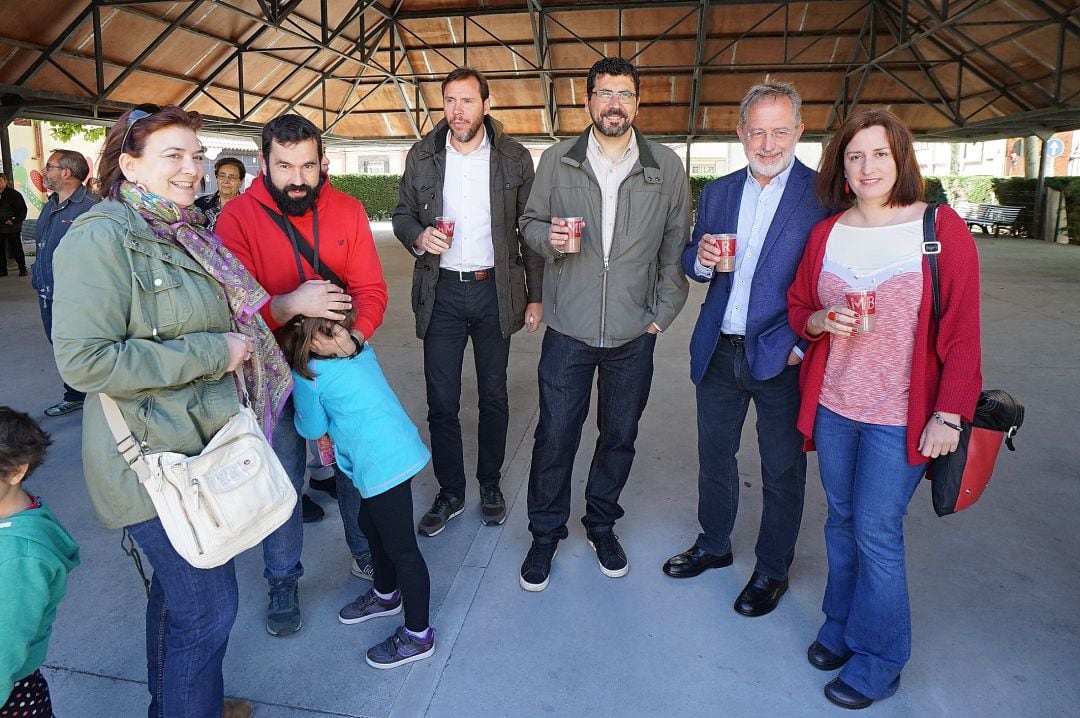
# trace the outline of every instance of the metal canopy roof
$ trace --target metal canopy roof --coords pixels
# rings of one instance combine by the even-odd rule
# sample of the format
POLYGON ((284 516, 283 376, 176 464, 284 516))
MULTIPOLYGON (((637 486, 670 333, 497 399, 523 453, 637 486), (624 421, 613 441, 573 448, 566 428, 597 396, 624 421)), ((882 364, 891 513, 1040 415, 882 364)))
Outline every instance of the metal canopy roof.
POLYGON ((174 103, 207 115, 209 129, 246 133, 286 110, 305 114, 332 138, 413 141, 441 119, 440 79, 453 67, 467 63, 488 74, 494 114, 520 138, 554 138, 577 134, 589 121, 583 108, 586 70, 601 56, 622 55, 637 64, 642 75, 640 126, 649 135, 674 139, 732 138, 740 99, 749 85, 767 76, 794 82, 803 96, 807 138, 828 135, 854 106, 888 106, 922 138, 969 139, 1051 133, 1080 127, 1080 13, 1077 0, 813 0, 802 2, 695 0, 198 0, 191 2, 131 0, 4 0, 0 9, 0 120, 16 116, 113 120, 122 109, 144 102, 174 103))

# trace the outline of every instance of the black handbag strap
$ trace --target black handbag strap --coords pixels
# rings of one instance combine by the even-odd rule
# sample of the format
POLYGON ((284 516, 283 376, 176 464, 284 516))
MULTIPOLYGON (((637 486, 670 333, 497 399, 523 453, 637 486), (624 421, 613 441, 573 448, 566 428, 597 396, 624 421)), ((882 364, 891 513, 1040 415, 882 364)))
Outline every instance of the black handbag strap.
POLYGON ((939 204, 929 203, 926 208, 923 219, 923 253, 926 257, 930 271, 933 307, 935 322, 940 323, 940 287, 937 258, 941 250, 941 245, 936 236, 936 211, 939 204))
POLYGON ((315 246, 313 247, 306 239, 284 215, 275 212, 264 204, 258 203, 284 233, 289 240, 294 252, 299 277, 301 282, 306 281, 307 277, 300 260, 301 255, 308 262, 316 274, 330 281, 342 289, 347 287, 344 281, 328 266, 321 265, 318 252, 319 238, 319 229, 317 208, 313 207, 313 229, 315 246))

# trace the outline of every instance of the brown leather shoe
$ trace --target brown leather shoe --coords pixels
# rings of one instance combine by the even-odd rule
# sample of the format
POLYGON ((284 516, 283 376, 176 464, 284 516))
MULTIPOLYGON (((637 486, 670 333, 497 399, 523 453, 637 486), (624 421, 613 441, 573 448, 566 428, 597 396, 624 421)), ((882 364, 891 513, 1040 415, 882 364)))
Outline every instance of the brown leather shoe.
POLYGON ((254 707, 252 703, 245 700, 233 698, 225 698, 222 713, 222 718, 251 718, 254 714, 254 707))

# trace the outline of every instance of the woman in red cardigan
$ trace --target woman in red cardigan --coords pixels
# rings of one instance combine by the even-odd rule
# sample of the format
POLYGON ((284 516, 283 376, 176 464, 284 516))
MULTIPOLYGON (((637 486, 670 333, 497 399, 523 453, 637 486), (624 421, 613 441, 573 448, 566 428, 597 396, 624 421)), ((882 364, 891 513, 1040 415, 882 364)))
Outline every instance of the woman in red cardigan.
POLYGON ((941 320, 934 321, 930 277, 923 251, 923 183, 914 153, 912 135, 894 115, 884 110, 861 110, 848 119, 831 141, 822 159, 817 191, 824 205, 843 211, 814 227, 789 295, 789 321, 796 332, 811 342, 800 371, 801 406, 798 424, 808 451, 816 448, 828 506, 825 533, 829 572, 823 607, 826 618, 807 654, 811 665, 822 670, 842 670, 825 688, 826 698, 841 707, 857 709, 893 695, 910 654, 910 613, 905 567, 903 516, 930 459, 957 449, 961 418, 971 420, 981 386, 978 259, 974 241, 964 222, 946 205, 937 210, 936 229, 942 248, 939 257, 941 320), (844 294, 851 289, 868 290, 871 296, 850 308, 844 294))

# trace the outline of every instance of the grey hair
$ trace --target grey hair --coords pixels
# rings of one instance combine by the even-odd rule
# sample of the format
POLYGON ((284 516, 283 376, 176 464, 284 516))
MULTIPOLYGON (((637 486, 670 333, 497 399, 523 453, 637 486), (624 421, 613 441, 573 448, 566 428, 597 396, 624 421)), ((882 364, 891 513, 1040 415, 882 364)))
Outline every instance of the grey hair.
POLYGON ((65 149, 54 149, 51 154, 59 155, 59 160, 57 164, 63 169, 69 170, 78 181, 84 182, 89 174, 89 167, 86 158, 80 153, 76 151, 65 149))
POLYGON ((786 98, 792 103, 795 127, 802 125, 801 114, 802 99, 791 83, 771 80, 767 80, 762 83, 754 85, 747 93, 740 104, 739 123, 739 128, 745 128, 751 106, 762 99, 775 99, 786 98))

